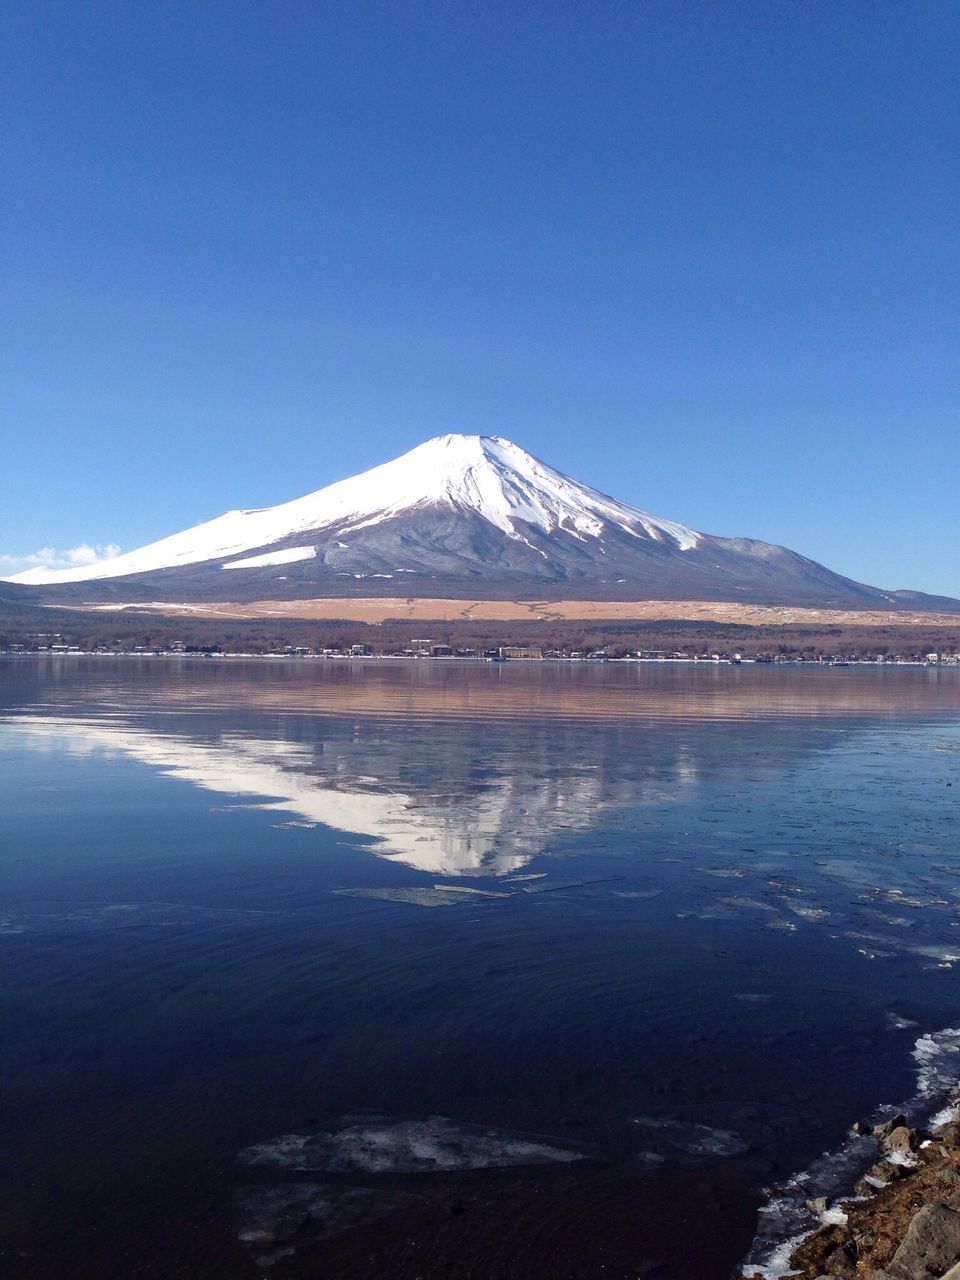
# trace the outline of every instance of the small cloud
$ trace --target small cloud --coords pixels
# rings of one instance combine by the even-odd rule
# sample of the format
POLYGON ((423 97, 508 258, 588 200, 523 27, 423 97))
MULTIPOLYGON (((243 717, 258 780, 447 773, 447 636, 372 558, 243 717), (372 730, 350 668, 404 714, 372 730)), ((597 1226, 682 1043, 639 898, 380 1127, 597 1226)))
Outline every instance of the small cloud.
POLYGON ((116 544, 93 544, 84 542, 73 547, 61 550, 53 547, 44 547, 32 552, 22 554, 0 553, 0 573, 7 576, 33 568, 56 569, 92 565, 116 557, 122 549, 116 544))
POLYGON ((116 544, 100 544, 92 545, 85 542, 75 547, 66 550, 62 554, 67 563, 74 565, 88 565, 115 558, 120 552, 120 547, 116 544))

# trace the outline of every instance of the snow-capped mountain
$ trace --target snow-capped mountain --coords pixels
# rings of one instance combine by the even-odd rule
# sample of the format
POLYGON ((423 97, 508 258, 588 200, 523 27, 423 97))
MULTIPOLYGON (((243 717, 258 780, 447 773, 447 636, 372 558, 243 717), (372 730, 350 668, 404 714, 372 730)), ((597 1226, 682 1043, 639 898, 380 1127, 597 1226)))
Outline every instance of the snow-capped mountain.
POLYGON ((616 500, 561 474, 502 437, 449 434, 432 439, 395 460, 287 503, 268 508, 236 510, 108 561, 65 570, 32 569, 10 580, 40 588, 43 599, 238 599, 343 595, 514 596, 740 600, 749 602, 892 607, 897 594, 859 584, 785 548, 748 539, 714 537, 616 500))
MULTIPOLYGON (((31 569, 10 580, 28 583, 78 582, 140 573, 214 560, 226 561, 223 568, 253 568, 315 558, 317 548, 312 545, 286 546, 290 539, 330 530, 342 539, 423 509, 478 515, 513 541, 525 542, 525 525, 545 534, 560 530, 580 541, 599 538, 607 522, 640 536, 671 541, 683 550, 695 546, 700 535, 683 526, 656 518, 580 485, 543 464, 512 443, 497 437, 446 435, 432 439, 389 463, 276 507, 234 511, 124 555, 93 565, 61 570, 31 569), (235 560, 240 553, 262 548, 275 548, 235 560)), ((349 549, 348 543, 333 548, 349 549)))

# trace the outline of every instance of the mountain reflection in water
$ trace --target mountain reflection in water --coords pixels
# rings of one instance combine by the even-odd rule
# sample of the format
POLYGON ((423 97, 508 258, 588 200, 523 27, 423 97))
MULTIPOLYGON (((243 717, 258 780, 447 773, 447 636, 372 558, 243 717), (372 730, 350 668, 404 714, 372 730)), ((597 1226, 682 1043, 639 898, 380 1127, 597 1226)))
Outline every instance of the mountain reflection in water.
POLYGON ((791 756, 825 745, 825 732, 862 724, 908 719, 960 706, 960 673, 651 666, 444 665, 437 663, 128 663, 79 662, 56 665, 54 680, 38 679, 36 669, 13 670, 5 695, 24 698, 7 718, 39 746, 46 739, 73 753, 123 753, 166 774, 231 798, 254 797, 259 807, 374 839, 374 852, 422 871, 445 876, 505 875, 522 869, 558 836, 595 825, 603 811, 672 800, 707 773, 723 772, 736 787, 739 773, 756 767, 754 721, 769 721, 765 764, 783 766, 791 756), (474 733, 448 735, 438 750, 444 724, 476 723, 474 733), (750 744, 740 741, 739 725, 748 725, 750 744))

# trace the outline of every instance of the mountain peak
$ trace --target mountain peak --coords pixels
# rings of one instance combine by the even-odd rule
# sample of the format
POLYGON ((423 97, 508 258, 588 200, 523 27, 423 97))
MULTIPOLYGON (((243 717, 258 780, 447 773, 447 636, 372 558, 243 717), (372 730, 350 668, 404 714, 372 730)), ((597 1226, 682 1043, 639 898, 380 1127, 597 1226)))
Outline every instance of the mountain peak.
POLYGON ((578 538, 600 536, 605 523, 612 523, 638 537, 671 542, 684 551, 697 545, 700 535, 684 526, 658 519, 639 509, 610 498, 565 476, 502 436, 447 434, 432 438, 393 461, 301 500, 339 498, 357 502, 361 517, 346 524, 346 533, 397 515, 404 510, 435 504, 475 513, 515 540, 526 541, 523 526, 530 526, 548 535, 560 529, 578 538))

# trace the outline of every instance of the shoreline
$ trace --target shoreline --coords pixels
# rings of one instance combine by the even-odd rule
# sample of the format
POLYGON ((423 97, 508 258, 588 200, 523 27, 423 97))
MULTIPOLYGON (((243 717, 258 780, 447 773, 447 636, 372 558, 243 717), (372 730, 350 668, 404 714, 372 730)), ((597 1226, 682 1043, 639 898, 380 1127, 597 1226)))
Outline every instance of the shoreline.
MULTIPOLYGON (((782 1274, 810 1280, 826 1275, 859 1280, 914 1280, 919 1277, 952 1275, 960 1258, 960 1123, 954 1118, 958 1111, 955 1098, 949 1117, 928 1129, 908 1126, 902 1113, 893 1116, 864 1135, 879 1145, 879 1159, 848 1195, 831 1202, 824 1197, 809 1202, 820 1210, 823 1224, 795 1243, 782 1274)), ((752 1275, 767 1276, 769 1271, 756 1271, 752 1275)), ((750 1280, 751 1272, 745 1268, 744 1277, 750 1280)))
POLYGON ((684 658, 664 657, 574 657, 566 655, 551 657, 492 658, 476 655, 387 654, 310 653, 306 654, 262 653, 247 651, 196 652, 176 651, 87 650, 71 648, 62 650, 0 650, 0 660, 76 659, 80 658, 197 661, 251 661, 305 663, 337 662, 354 664, 423 662, 441 664, 535 666, 580 665, 593 666, 606 664, 663 666, 668 665, 713 668, 728 666, 792 667, 832 669, 854 668, 895 670, 901 668, 960 671, 960 661, 934 662, 906 659, 885 661, 851 658, 839 662, 797 658, 780 658, 767 662, 755 658, 703 657, 684 658))
POLYGON ((841 1144, 769 1190, 767 1201, 761 1208, 754 1240, 737 1273, 744 1280, 825 1280, 934 1280, 959 1280, 960 1265, 960 1029, 951 1026, 934 1033, 923 1033, 911 1052, 917 1067, 917 1093, 898 1108, 885 1106, 851 1126, 841 1144))

